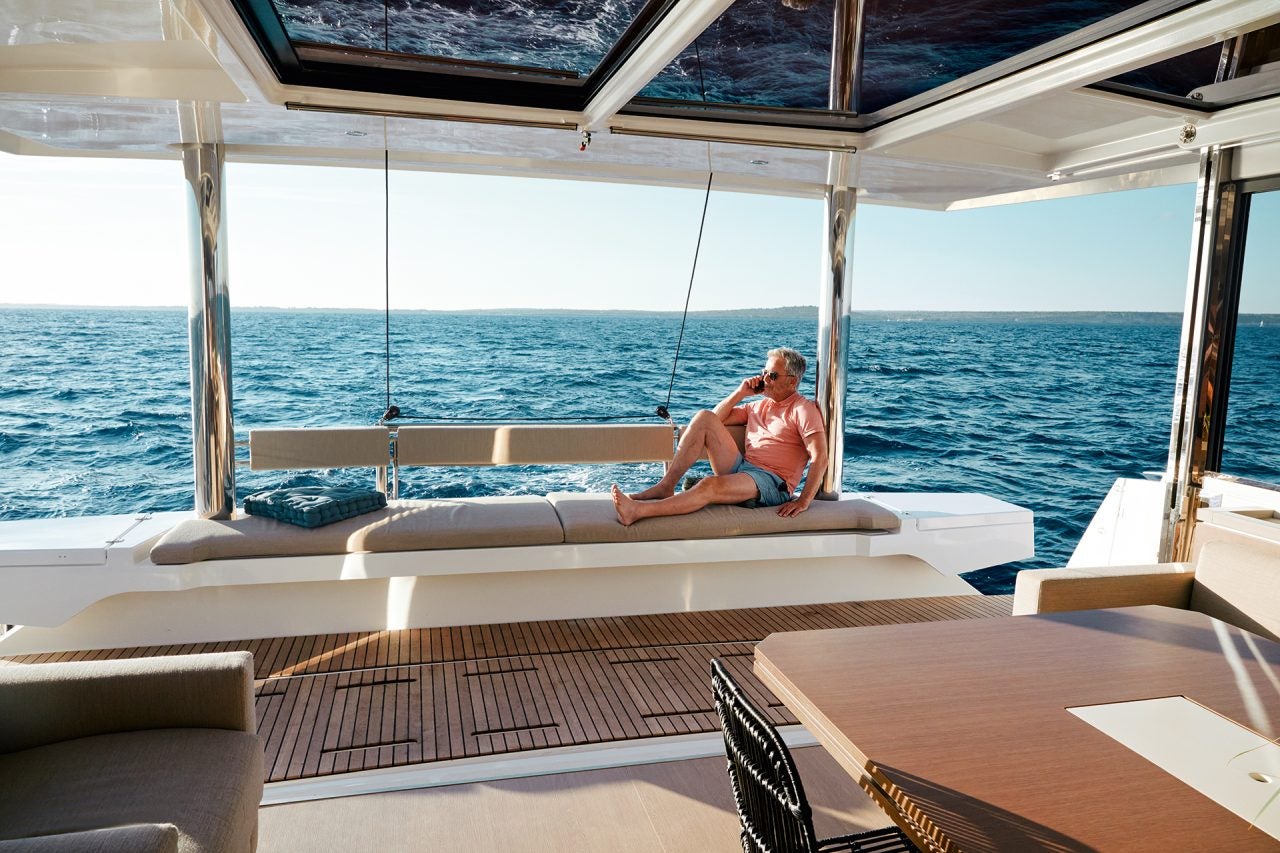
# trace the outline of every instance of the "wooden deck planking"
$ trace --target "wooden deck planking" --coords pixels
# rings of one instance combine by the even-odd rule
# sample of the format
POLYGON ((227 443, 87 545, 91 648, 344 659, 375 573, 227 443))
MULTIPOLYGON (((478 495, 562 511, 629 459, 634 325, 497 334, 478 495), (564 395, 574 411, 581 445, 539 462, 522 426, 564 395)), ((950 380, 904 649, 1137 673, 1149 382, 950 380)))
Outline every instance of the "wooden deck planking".
POLYGON ((951 597, 779 607, 259 639, 157 648, 96 650, 13 658, 16 662, 105 659, 243 649, 254 653, 257 710, 269 781, 307 778, 351 771, 566 746, 714 731, 718 727, 707 684, 707 660, 719 656, 776 725, 792 724, 796 721, 752 675, 753 645, 772 632, 1009 615, 1012 597, 951 597))

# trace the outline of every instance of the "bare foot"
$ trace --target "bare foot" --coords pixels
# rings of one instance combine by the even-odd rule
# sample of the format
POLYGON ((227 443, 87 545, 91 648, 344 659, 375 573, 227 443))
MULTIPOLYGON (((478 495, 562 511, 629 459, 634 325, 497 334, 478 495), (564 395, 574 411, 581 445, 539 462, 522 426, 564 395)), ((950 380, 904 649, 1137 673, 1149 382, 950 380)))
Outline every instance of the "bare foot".
POLYGON ((640 501, 665 499, 673 496, 675 492, 674 487, 666 487, 660 483, 649 488, 637 493, 629 494, 629 498, 640 501))
POLYGON ((637 520, 639 510, 634 499, 623 493, 616 484, 611 487, 611 494, 619 522, 625 526, 629 526, 637 520))

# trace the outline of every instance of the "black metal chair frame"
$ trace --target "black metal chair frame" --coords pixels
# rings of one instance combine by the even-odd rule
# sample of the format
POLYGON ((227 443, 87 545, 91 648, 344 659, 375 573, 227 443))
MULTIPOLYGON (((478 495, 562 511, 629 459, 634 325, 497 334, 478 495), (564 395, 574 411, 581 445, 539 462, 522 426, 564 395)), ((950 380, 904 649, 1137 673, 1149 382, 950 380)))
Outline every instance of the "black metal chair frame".
POLYGON ((728 760, 728 772, 742 828, 741 841, 745 853, 892 853, 918 850, 896 826, 827 839, 818 839, 813 826, 812 813, 792 756, 777 730, 752 703, 721 662, 713 659, 710 663, 715 708, 721 722, 728 760))

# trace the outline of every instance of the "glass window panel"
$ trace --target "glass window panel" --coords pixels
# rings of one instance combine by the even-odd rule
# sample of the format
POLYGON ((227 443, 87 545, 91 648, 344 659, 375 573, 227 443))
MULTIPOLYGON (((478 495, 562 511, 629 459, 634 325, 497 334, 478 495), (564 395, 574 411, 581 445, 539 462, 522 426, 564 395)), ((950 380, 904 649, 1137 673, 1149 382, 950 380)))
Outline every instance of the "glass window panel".
POLYGON ((1009 58, 1141 4, 1132 0, 1054 0, 1017 4, 994 0, 947 0, 868 0, 865 7, 860 113, 872 113, 1009 58))
POLYGON ((1240 313, 1235 339, 1222 464, 1223 473, 1280 484, 1280 443, 1275 440, 1280 433, 1280 402, 1277 398, 1275 376, 1280 363, 1280 245, 1273 236, 1280 232, 1280 190, 1253 196, 1251 202, 1241 289, 1240 313))
POLYGON ((738 0, 640 93, 641 97, 789 108, 825 109, 829 101, 829 84, 835 0, 738 0))
POLYGON ((305 0, 272 0, 291 41, 380 50, 386 47, 384 4, 378 0, 349 0, 342 2, 323 0, 312 2, 305 0))
POLYGON ((1172 96, 1187 97, 1194 89, 1214 82, 1223 46, 1219 43, 1110 78, 1109 82, 1125 85, 1172 96))
POLYGON ((372 49, 385 49, 396 53, 567 71, 586 77, 592 72, 644 6, 646 0, 506 0, 483 2, 476 0, 430 0, 392 7, 387 18, 391 30, 384 36, 384 5, 372 0, 273 0, 291 40, 372 49))

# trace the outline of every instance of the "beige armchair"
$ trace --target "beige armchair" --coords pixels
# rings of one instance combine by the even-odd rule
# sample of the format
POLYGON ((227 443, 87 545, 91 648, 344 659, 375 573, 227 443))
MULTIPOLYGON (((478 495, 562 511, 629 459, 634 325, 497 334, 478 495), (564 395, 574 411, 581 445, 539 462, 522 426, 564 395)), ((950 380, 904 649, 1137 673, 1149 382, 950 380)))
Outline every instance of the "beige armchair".
POLYGON ((60 851, 170 851, 184 853, 255 850, 257 834, 257 810, 263 791, 263 751, 255 729, 252 655, 240 652, 106 661, 0 666, 0 853, 60 851))
POLYGON ((1014 615, 1156 604, 1199 611, 1270 639, 1280 639, 1280 544, 1252 541, 1216 540, 1203 544, 1194 562, 1088 568, 1026 570, 1018 573, 1013 609, 1014 615))

